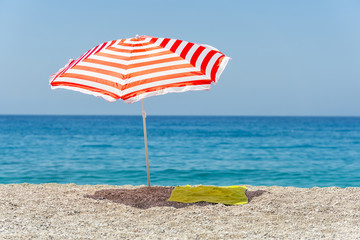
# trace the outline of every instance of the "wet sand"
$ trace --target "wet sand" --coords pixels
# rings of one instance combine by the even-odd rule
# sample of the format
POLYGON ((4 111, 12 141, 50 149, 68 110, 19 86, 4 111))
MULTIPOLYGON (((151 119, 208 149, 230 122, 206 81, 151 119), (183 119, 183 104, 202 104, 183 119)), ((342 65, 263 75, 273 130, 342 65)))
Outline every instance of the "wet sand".
POLYGON ((97 190, 108 189, 135 189, 139 186, 80 185, 70 184, 10 184, 0 186, 0 239, 360 239, 360 188, 308 188, 247 186, 250 202, 244 205, 228 206, 221 204, 198 206, 194 205, 177 208, 170 206, 154 207, 143 209, 107 200, 92 199, 84 196, 94 194, 97 190))

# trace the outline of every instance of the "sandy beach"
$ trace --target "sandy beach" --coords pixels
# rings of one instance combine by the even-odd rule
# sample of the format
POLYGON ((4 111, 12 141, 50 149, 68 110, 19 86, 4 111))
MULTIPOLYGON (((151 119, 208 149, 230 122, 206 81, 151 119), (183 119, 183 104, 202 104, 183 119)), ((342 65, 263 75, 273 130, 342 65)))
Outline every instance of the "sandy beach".
POLYGON ((61 184, 10 184, 0 186, 0 239, 360 239, 360 188, 340 188, 334 187, 305 189, 307 188, 247 186, 249 193, 253 193, 249 203, 244 205, 228 206, 221 204, 177 208, 165 206, 142 209, 113 202, 109 200, 99 200, 83 197, 103 189, 134 189, 139 187, 130 186, 88 185, 61 184))

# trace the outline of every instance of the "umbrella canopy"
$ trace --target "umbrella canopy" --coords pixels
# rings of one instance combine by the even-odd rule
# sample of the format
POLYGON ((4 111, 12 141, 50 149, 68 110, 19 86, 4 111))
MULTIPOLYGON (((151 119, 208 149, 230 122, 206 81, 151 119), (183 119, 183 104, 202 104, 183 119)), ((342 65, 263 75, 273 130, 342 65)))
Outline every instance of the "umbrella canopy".
MULTIPOLYGON (((111 102, 122 99, 127 103, 133 103, 148 97, 173 92, 181 92, 199 90, 209 90, 212 82, 216 83, 230 58, 226 56, 215 48, 208 45, 193 43, 175 39, 165 38, 158 38, 147 36, 138 36, 132 38, 109 41, 99 45, 88 51, 75 60, 71 60, 55 74, 50 76, 51 89, 62 88, 74 90, 104 98, 111 102)), ((144 133, 148 179, 148 183, 150 187, 150 179, 146 132, 146 114, 144 108, 144 104, 142 100, 144 133)))
POLYGON ((211 46, 167 38, 158 38, 146 36, 110 41, 99 45, 90 50, 75 60, 70 60, 66 66, 50 77, 50 84, 52 89, 59 88, 64 88, 74 90, 93 95, 102 97, 111 102, 118 99, 122 99, 129 104, 151 96, 165 94, 171 92, 182 92, 192 90, 209 90, 212 82, 217 82, 229 59, 219 51, 211 46))

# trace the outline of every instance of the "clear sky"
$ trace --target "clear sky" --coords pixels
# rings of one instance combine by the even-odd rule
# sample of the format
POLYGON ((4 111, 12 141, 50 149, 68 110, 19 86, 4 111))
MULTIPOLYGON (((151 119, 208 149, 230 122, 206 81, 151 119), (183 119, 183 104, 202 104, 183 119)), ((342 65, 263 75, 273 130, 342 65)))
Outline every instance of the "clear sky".
POLYGON ((68 59, 77 57, 94 46, 106 41, 132 37, 137 34, 172 38, 212 45, 232 58, 219 81, 210 91, 201 91, 182 93, 175 93, 144 99, 148 115, 217 115, 344 116, 360 116, 360 0, 324 0, 282 1, 278 0, 248 1, 239 0, 227 1, 212 0, 144 1, 74 1, 36 1, 0 0, 0 114, 59 114, 138 115, 141 111, 141 103, 127 104, 121 101, 110 103, 100 98, 65 89, 50 90, 48 76, 64 66, 68 59))

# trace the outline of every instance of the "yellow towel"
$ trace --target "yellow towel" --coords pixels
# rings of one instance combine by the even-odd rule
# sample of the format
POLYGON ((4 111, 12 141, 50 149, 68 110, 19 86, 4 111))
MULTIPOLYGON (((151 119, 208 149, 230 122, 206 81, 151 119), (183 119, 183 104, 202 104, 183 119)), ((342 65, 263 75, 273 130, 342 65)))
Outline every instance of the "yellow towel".
POLYGON ((222 187, 210 186, 197 186, 193 187, 189 185, 181 186, 175 187, 168 201, 173 201, 186 203, 190 203, 204 201, 214 203, 221 203, 229 205, 236 205, 248 203, 248 199, 245 194, 246 188, 245 186, 226 186, 222 187))

